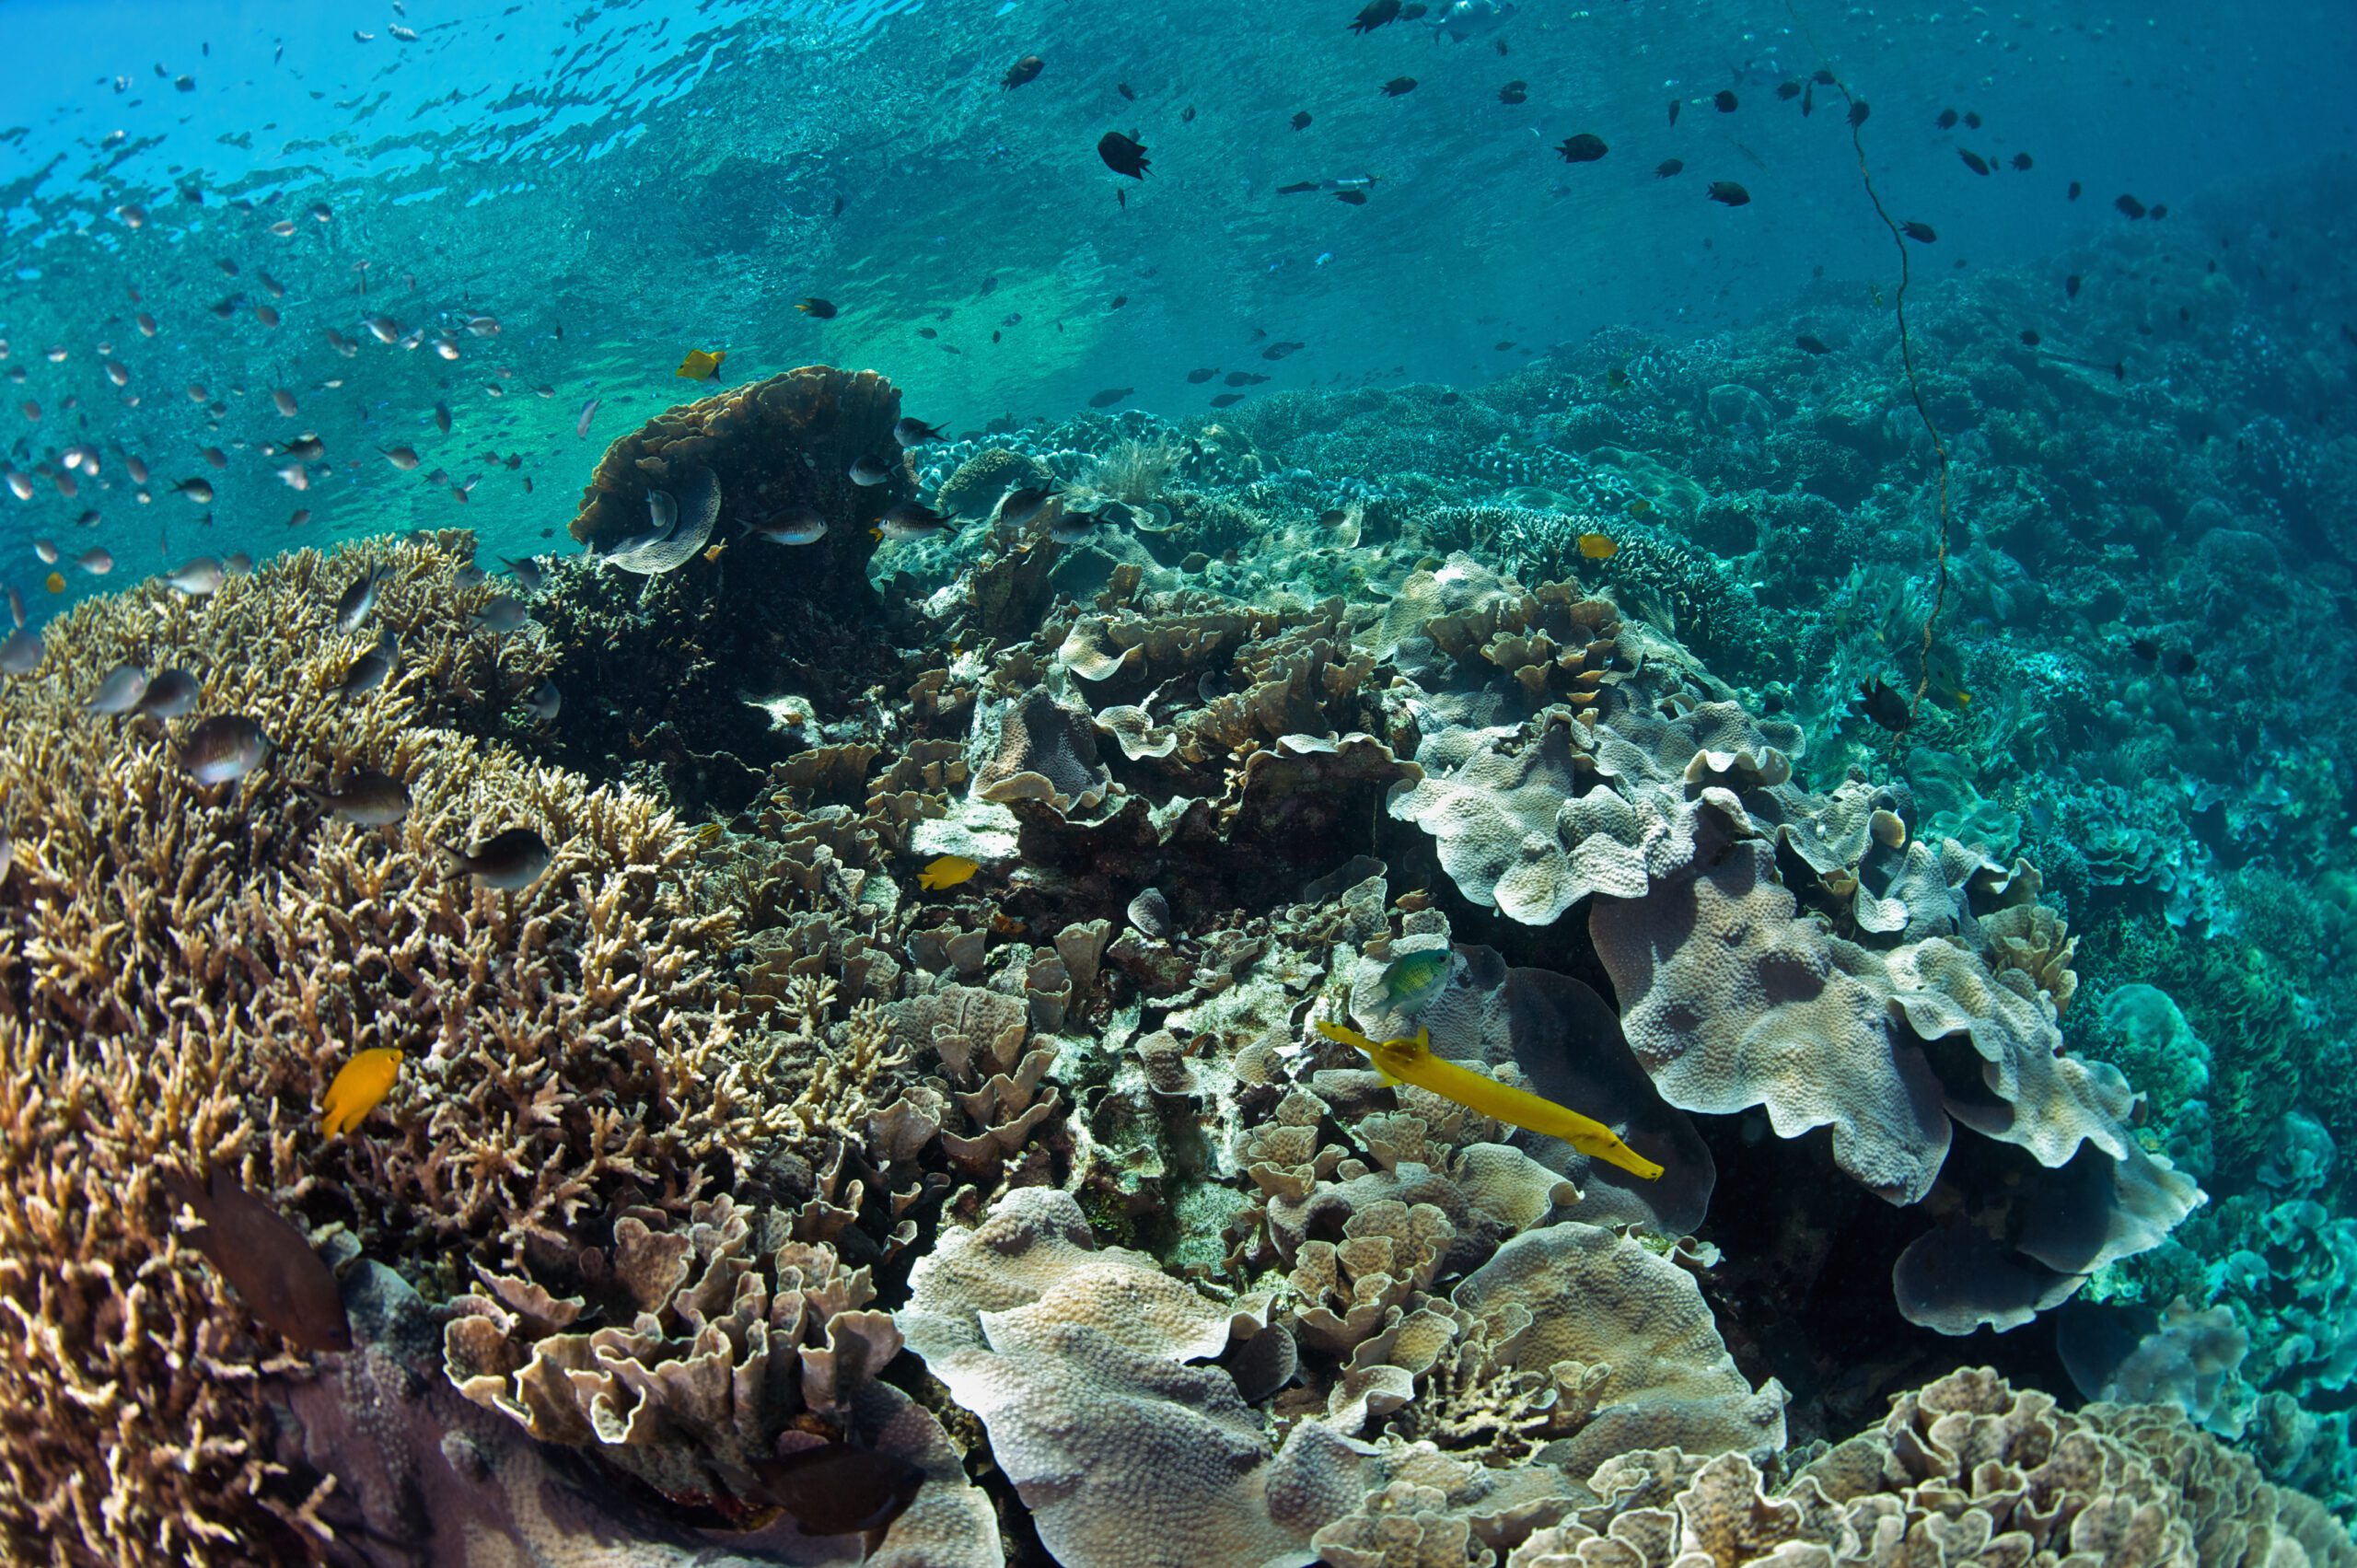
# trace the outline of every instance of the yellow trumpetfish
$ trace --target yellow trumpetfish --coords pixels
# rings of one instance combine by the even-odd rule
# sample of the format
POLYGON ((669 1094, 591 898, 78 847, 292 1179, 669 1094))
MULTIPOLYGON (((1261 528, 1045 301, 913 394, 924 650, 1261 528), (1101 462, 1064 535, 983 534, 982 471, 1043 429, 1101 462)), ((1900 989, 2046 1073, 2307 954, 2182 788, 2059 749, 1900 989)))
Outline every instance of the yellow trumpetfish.
POLYGON ((398 1049, 377 1048, 360 1051, 343 1065, 329 1087, 322 1109, 322 1131, 331 1137, 357 1127, 390 1091, 404 1054, 398 1049))
POLYGON ((1345 1026, 1319 1020, 1315 1027, 1328 1039, 1353 1046, 1368 1054, 1387 1082, 1405 1082, 1440 1095, 1494 1119, 1570 1143, 1581 1152, 1647 1179, 1658 1179, 1665 1167, 1632 1150, 1605 1124, 1556 1103, 1433 1054, 1427 1030, 1420 1028, 1415 1037, 1376 1042, 1345 1026))

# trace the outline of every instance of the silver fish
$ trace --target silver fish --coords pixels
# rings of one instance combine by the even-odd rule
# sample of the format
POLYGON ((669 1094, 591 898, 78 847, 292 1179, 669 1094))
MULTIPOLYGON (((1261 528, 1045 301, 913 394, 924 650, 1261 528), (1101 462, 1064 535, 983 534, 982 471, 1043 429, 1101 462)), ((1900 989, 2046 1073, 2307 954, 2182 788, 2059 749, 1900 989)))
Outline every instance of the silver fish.
POLYGON ((896 464, 879 456, 871 455, 862 457, 853 463, 849 470, 849 476, 855 484, 870 487, 887 483, 893 476, 896 464))
POLYGON ((43 657, 43 645, 38 631, 20 627, 0 642, 0 672, 14 676, 29 675, 38 668, 43 657))
POLYGON ((115 562, 110 552, 102 547, 94 547, 86 551, 75 558, 75 564, 92 575, 103 576, 110 573, 115 562))
POLYGON ((1061 511, 1049 527, 1050 538, 1056 543, 1068 545, 1085 542, 1097 537, 1104 530, 1107 520, 1103 514, 1061 511))
POLYGON ((897 444, 903 448, 911 448, 942 437, 943 432, 940 427, 929 425, 914 418, 903 417, 894 424, 893 433, 897 444))
POLYGON ((182 749, 182 763, 201 784, 211 785, 239 781, 263 764, 273 749, 273 742, 253 719, 240 714, 216 714, 199 721, 187 737, 182 749))
POLYGON ((908 540, 935 537, 948 529, 948 520, 940 514, 913 501, 899 504, 888 510, 879 521, 879 529, 888 540, 908 540))
POLYGON ((335 624, 339 633, 349 633, 354 632, 363 624, 374 609, 381 585, 390 575, 389 568, 379 566, 367 570, 346 588, 338 600, 335 610, 335 624))
POLYGON ((519 630, 528 622, 528 617, 525 607, 520 600, 506 595, 494 596, 469 617, 470 626, 497 634, 512 633, 519 630))
POLYGON ((160 722, 180 716, 193 710, 201 697, 199 682, 193 675, 183 669, 168 668, 160 672, 148 682, 137 706, 139 712, 160 722))
POLYGON ((562 693, 553 681, 546 678, 524 698, 524 706, 540 722, 552 722, 558 717, 562 704, 562 693))
POLYGON ((44 564, 55 564, 60 558, 59 547, 52 540, 45 538, 36 538, 32 543, 37 556, 44 564))
POLYGON ((475 848, 470 854, 452 846, 444 846, 455 868, 473 876, 484 887, 504 890, 521 889, 536 881, 552 862, 552 852, 539 832, 528 828, 514 828, 503 831, 475 848))
POLYGON ((488 574, 480 566, 471 563, 455 569, 453 575, 453 587, 462 592, 481 586, 488 580, 488 574))
POLYGON ((124 664, 117 667, 105 677, 96 693, 84 704, 86 711, 95 714, 113 715, 128 713, 138 707, 145 696, 149 684, 147 673, 135 665, 124 664))
POLYGON ((828 519, 814 507, 806 505, 790 506, 761 523, 748 525, 748 531, 754 536, 780 545, 796 546, 813 543, 825 537, 829 528, 828 519))
POLYGON ((544 573, 537 557, 505 559, 505 563, 519 587, 528 593, 539 593, 543 587, 545 580, 544 573))
POLYGON ((379 827, 399 823, 407 817, 411 802, 406 786, 400 781, 376 770, 363 769, 349 776, 340 790, 300 785, 301 790, 328 812, 362 826, 379 827))
POLYGON ((391 448, 380 449, 382 455, 399 470, 406 471, 418 468, 421 459, 413 448, 406 446, 398 446, 391 448))
POLYGON ((210 482, 201 478, 190 478, 175 483, 172 488, 194 504, 206 505, 214 501, 215 492, 210 482))
POLYGON ((22 628, 27 621, 26 608, 20 593, 12 584, 6 587, 6 598, 14 627, 22 628))
POLYGON ((223 558, 222 563, 225 574, 230 576, 240 576, 249 575, 253 571, 254 563, 250 556, 243 552, 235 552, 223 558))
POLYGON ((201 556, 187 563, 166 577, 166 581, 169 587, 189 597, 203 597, 216 592, 227 575, 221 562, 210 556, 201 556))

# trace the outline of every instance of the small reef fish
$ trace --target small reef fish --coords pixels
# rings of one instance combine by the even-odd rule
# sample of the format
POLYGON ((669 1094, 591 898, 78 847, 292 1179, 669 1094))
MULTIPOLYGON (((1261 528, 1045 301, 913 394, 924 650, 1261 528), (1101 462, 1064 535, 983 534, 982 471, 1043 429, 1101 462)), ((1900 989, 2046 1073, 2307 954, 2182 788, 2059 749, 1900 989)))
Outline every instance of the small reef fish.
POLYGON ((188 597, 205 597, 218 590, 226 575, 223 563, 211 556, 201 556, 188 562, 166 577, 167 585, 188 597))
POLYGON ((339 1136, 356 1128, 388 1095, 396 1079, 404 1056, 399 1049, 374 1048, 358 1052, 341 1067, 328 1088, 322 1106, 321 1129, 326 1136, 339 1136))
POLYGON ((795 306, 796 310, 815 319, 828 319, 835 318, 839 313, 837 306, 830 301, 821 297, 812 296, 804 299, 795 306))
POLYGON ((382 584, 390 575, 390 568, 380 566, 368 570, 352 583, 339 598, 335 610, 335 624, 338 632, 350 634, 361 626, 374 609, 382 584))
POLYGON ((30 675, 39 666, 43 656, 43 645, 37 631, 20 626, 0 643, 0 672, 14 676, 30 675))
POLYGON ((910 417, 904 417, 896 422, 892 431, 896 441, 901 448, 912 448, 942 438, 944 432, 942 428, 910 417))
POLYGON ((1018 59, 1005 73, 1002 81, 1002 90, 1011 90, 1035 80, 1045 67, 1044 58, 1037 54, 1028 54, 1018 59))
POLYGON ((521 558, 503 558, 504 563, 519 587, 528 593, 539 593, 544 586, 545 575, 537 557, 528 556, 521 558))
POLYGON ((1117 389, 1105 389, 1092 395, 1087 401, 1091 408, 1103 409, 1112 407, 1131 396, 1136 389, 1124 387, 1117 389))
POLYGON ((1583 133, 1568 137, 1556 150, 1567 163, 1583 163, 1598 161, 1608 153, 1608 145, 1599 137, 1592 134, 1583 133))
POLYGON ((1716 110, 1722 113, 1733 113, 1740 107, 1737 95, 1731 90, 1722 89, 1714 94, 1712 100, 1716 110))
POLYGON ((917 502, 911 501, 898 504, 887 511, 879 521, 878 528, 885 538, 903 541, 936 537, 949 529, 948 518, 917 502))
POLYGON ((749 1465, 757 1482, 754 1499, 786 1511, 805 1535, 829 1536, 862 1533, 878 1537, 913 1501, 925 1479, 923 1471, 907 1461, 892 1456, 832 1443, 797 1450, 779 1458, 757 1458, 749 1465))
POLYGON ((98 690, 84 704, 85 711, 97 714, 116 715, 130 712, 138 707, 147 692, 149 681, 146 672, 136 665, 123 664, 115 668, 103 679, 98 690))
POLYGON ((1384 1001, 1388 1006, 1411 1013, 1421 1008, 1446 987, 1453 970, 1454 956, 1452 949, 1445 947, 1409 953, 1387 965, 1380 981, 1384 1001))
POLYGON ((1747 205, 1750 200, 1747 189, 1736 181, 1711 181, 1707 193, 1710 200, 1733 207, 1747 205))
POLYGON ((929 862, 920 872, 918 881, 920 888, 928 891, 944 889, 959 885, 972 878, 980 870, 979 863, 966 856, 945 855, 929 862))
POLYGON ((171 488, 195 505, 209 505, 214 499, 214 489, 209 482, 199 478, 190 478, 176 482, 171 488))
POLYGON ((1904 732, 1911 723, 1910 706, 1907 699, 1898 691, 1887 685, 1878 678, 1871 678, 1861 684, 1858 696, 1852 701, 1850 708, 1853 714, 1866 717, 1882 727, 1894 733, 1904 732))
POLYGON ((1497 99, 1502 104, 1515 106, 1527 102, 1528 82, 1517 78, 1505 84, 1498 90, 1497 99))
POLYGON ((1400 0, 1372 0, 1360 12, 1355 19, 1347 25, 1347 29, 1362 36, 1396 20, 1400 14, 1401 6, 1400 0))
POLYGON ((700 381, 716 379, 729 350, 713 351, 691 350, 673 373, 675 377, 700 381))
POLYGON ((790 506, 760 523, 746 523, 746 530, 754 536, 779 545, 797 546, 814 543, 825 537, 829 529, 828 519, 813 506, 804 505, 790 506))
POLYGON ((381 449, 381 454, 398 470, 404 471, 413 470, 419 466, 421 459, 419 454, 412 448, 406 446, 399 446, 391 448, 381 449))
POLYGON ((1049 536, 1053 542, 1065 545, 1082 543, 1095 538, 1107 528, 1106 517, 1104 513, 1060 512, 1050 526, 1049 536))
POLYGON ((562 692, 552 679, 544 678, 524 699, 524 707, 538 720, 544 723, 552 723, 558 717, 562 707, 562 692))
POLYGON ((1673 177, 1682 172, 1685 166, 1681 159, 1673 157, 1665 160, 1656 166, 1655 174, 1656 179, 1666 179, 1673 177))
POLYGON ((354 661, 339 682, 337 693, 339 700, 347 701, 362 696, 383 683, 393 671, 398 658, 399 646, 397 635, 388 628, 381 631, 376 645, 354 661))
POLYGON ((265 762, 274 745, 255 721, 242 714, 217 714, 200 721, 191 731, 182 748, 182 763, 198 783, 208 786, 241 780, 265 762))
POLYGON ((1100 158, 1114 173, 1143 180, 1149 169, 1148 149, 1139 141, 1120 132, 1109 131, 1099 139, 1097 149, 1100 158))
POLYGON ((444 851, 456 869, 473 876, 482 885, 498 890, 520 889, 536 881, 551 864, 552 852, 540 834, 528 828, 511 828, 477 846, 470 854, 447 844, 444 851))
POLYGON ((1584 558, 1599 561, 1609 559, 1619 552, 1619 545, 1608 535, 1596 532, 1584 532, 1579 536, 1578 544, 1579 552, 1584 558))
POLYGON ((866 488, 887 483, 892 476, 897 464, 880 456, 870 454, 856 459, 848 471, 848 477, 856 484, 866 488))
POLYGON ((1929 225, 1919 221, 1910 220, 1900 226, 1902 233, 1909 238, 1920 243, 1928 244, 1937 240, 1936 231, 1929 225))
POLYGON ((36 555, 45 564, 54 565, 61 558, 59 547, 52 541, 45 538, 39 538, 32 542, 36 555))
POLYGON ((195 677, 185 669, 168 668, 160 672, 148 683, 137 707, 143 714, 158 721, 166 721, 182 716, 193 710, 201 697, 201 688, 195 677))
POLYGON ((44 589, 52 594, 63 593, 66 586, 65 580, 62 574, 52 570, 44 580, 44 589))
POLYGON ((1306 130, 1313 122, 1312 117, 1306 110, 1296 112, 1290 121, 1291 128, 1296 132, 1306 130))
POLYGON ((591 397, 583 406, 576 422, 576 439, 586 437, 592 420, 600 403, 600 398, 591 397))
POLYGON ((1585 1154, 1647 1179, 1658 1179, 1665 1167, 1634 1151, 1605 1124, 1544 1098, 1433 1054, 1427 1030, 1420 1028, 1414 1038, 1376 1042, 1348 1027, 1319 1020, 1316 1027, 1328 1039, 1354 1047, 1368 1055, 1387 1082, 1411 1084, 1506 1123, 1567 1142, 1585 1154))
POLYGON ((297 786, 327 812, 363 826, 377 827, 389 826, 404 820, 412 805, 406 786, 395 778, 376 770, 363 769, 348 777, 341 790, 297 786))
POLYGON ((997 506, 997 521, 1011 526, 1026 525, 1036 517, 1046 502, 1055 492, 1055 486, 1051 483, 1047 485, 1027 486, 1012 489, 1005 493, 997 506))
POLYGON ((1383 84, 1380 89, 1386 97, 1400 97, 1415 90, 1418 85, 1418 79, 1411 76, 1402 75, 1388 80, 1383 84))
POLYGON ((266 1202, 244 1189, 226 1167, 215 1167, 204 1189, 174 1171, 158 1173, 170 1197, 192 1210, 202 1224, 183 1237, 208 1260, 256 1317, 297 1348, 311 1353, 350 1351, 354 1342, 334 1274, 300 1230, 266 1202))
POLYGON ((482 607, 470 615, 469 623, 471 627, 502 635, 516 633, 527 623, 528 617, 521 601, 508 595, 499 595, 486 601, 482 607))
POLYGON ((1801 333, 1794 338, 1795 345, 1804 352, 1815 355, 1821 355, 1830 353, 1830 348, 1819 338, 1810 333, 1801 333))

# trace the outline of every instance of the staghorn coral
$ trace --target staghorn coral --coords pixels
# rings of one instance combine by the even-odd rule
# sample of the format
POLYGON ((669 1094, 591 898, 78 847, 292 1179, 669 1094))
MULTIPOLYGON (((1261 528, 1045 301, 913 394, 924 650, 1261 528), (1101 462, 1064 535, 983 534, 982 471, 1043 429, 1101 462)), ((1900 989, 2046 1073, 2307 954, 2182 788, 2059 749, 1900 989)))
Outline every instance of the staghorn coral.
POLYGON ((450 536, 285 556, 202 602, 134 594, 87 601, 48 629, 45 674, 0 691, 12 744, 0 758, 15 863, 0 900, 0 1111, 11 1132, 0 1157, 0 1290, 19 1339, 0 1367, 0 1534, 15 1556, 64 1562, 249 1561, 248 1537, 294 1554, 320 1540, 305 1479, 271 1459, 253 1376, 289 1365, 169 1227, 156 1167, 223 1166, 316 1233, 342 1229, 364 1250, 445 1283, 466 1259, 528 1270, 632 1202, 679 1214, 721 1179, 731 1151, 759 1146, 764 1120, 730 1029, 716 1015, 710 967, 731 926, 685 896, 690 848, 667 814, 631 792, 602 789, 444 726, 470 710, 487 663, 462 619, 478 592, 452 585, 470 541, 450 536), (238 785, 200 788, 179 765, 172 738, 151 722, 95 723, 78 704, 104 670, 127 658, 199 671, 205 712, 247 713, 277 744, 272 766, 238 785), (392 567, 379 604, 412 650, 393 679, 356 704, 329 702, 352 646, 317 633, 338 593, 362 568, 392 567), (516 893, 483 892, 443 871, 435 844, 518 823, 536 827, 555 852, 548 873, 516 893), (366 764, 407 781, 412 810, 397 829, 366 830, 323 817, 285 786, 366 764), (391 1097, 351 1136, 322 1138, 315 1106, 350 1052, 380 1045, 408 1053, 391 1097))

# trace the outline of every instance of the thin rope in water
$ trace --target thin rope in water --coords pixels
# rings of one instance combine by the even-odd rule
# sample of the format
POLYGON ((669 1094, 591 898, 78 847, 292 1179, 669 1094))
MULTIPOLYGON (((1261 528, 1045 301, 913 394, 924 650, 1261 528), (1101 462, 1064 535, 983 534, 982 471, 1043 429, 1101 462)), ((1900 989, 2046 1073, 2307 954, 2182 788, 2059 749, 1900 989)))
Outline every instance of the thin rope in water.
POLYGON ((1864 118, 1855 110, 1862 101, 1853 96, 1790 0, 1784 0, 1784 8, 1821 62, 1823 72, 1842 98, 1850 111, 1845 115, 1862 183, 1875 214, 1892 238, 1899 257, 1900 277, 1894 297, 1894 312, 1910 397, 1936 457, 1938 530, 1934 602, 1925 622, 1919 656, 1919 676, 1909 709, 1909 726, 1911 730, 1928 688, 1930 656, 1949 580, 1948 564, 1950 521, 1950 454, 1929 410, 1921 386, 1905 312, 1905 300, 1911 275, 1907 238, 1901 227, 1889 215, 1872 182, 1860 131, 1864 118))

